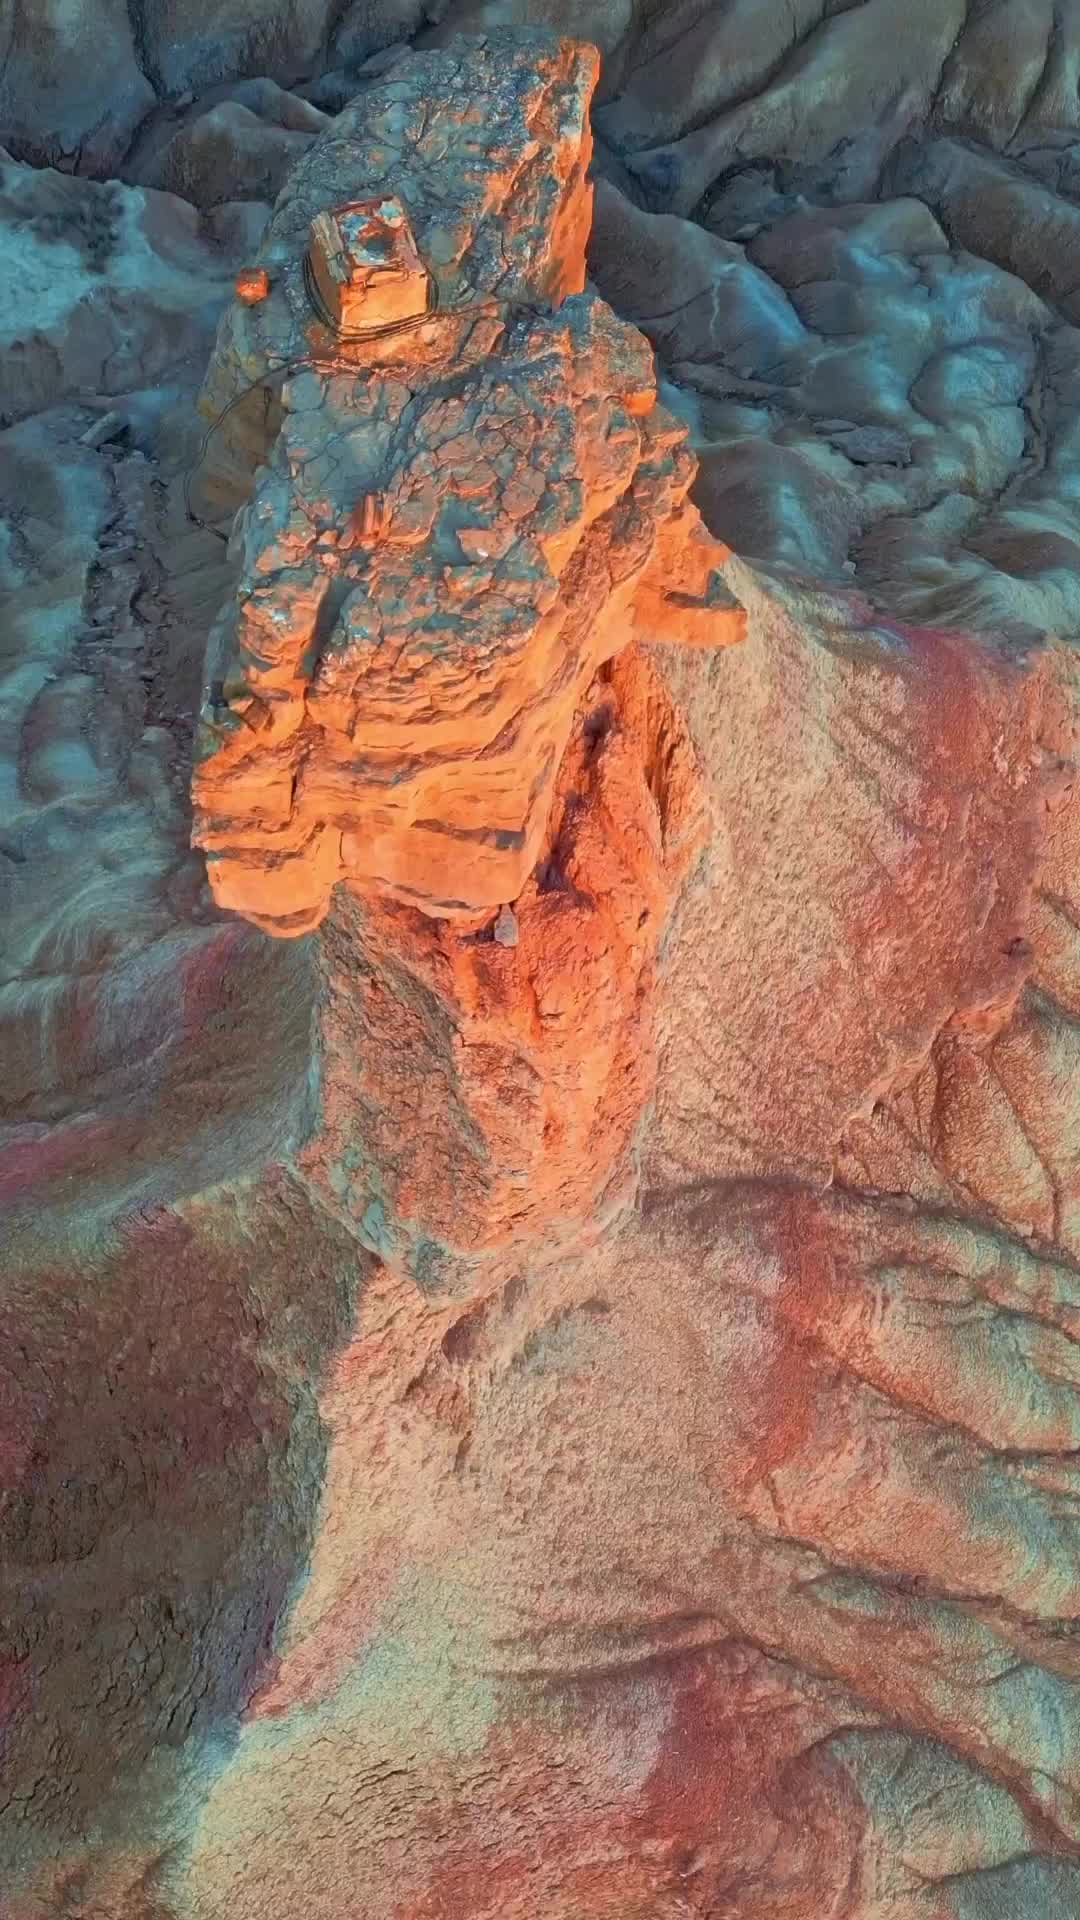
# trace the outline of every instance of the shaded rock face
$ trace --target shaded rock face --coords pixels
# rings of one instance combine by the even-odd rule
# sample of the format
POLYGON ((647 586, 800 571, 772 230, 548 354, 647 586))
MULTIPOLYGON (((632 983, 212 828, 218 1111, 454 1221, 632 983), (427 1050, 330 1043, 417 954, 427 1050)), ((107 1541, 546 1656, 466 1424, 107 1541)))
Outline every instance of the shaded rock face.
POLYGON ((175 197, 114 183, 102 184, 26 167, 0 157, 0 222, 9 274, 0 306, 0 417, 7 424, 67 399, 87 400, 144 388, 202 350, 231 277, 231 257, 202 233, 195 209, 175 197))
POLYGON ((3 19, 4 61, 0 82, 0 141, 27 160, 100 174, 113 173, 137 127, 156 104, 156 91, 138 61, 135 27, 127 0, 106 0, 92 11, 71 6, 67 0, 44 0, 41 6, 26 7, 10 0, 3 19))
POLYGON ((1076 9, 1071 3, 671 5, 530 6, 530 22, 592 35, 603 52, 593 230, 586 173, 592 54, 513 26, 511 0, 450 5, 428 24, 390 5, 196 9, 21 13, 0 94, 20 153, 89 172, 124 166, 122 187, 4 163, 2 213, 13 274, 0 466, 0 1911, 25 1920, 823 1920, 1071 1920, 1080 1909, 1077 1508, 1080 1209, 1075 378, 1076 9), (314 213, 388 191, 403 199, 446 300, 432 331, 342 350, 310 315, 299 264, 314 213), (483 826, 494 794, 522 831, 516 848, 432 830, 483 826), (191 480, 198 507, 231 541, 187 520, 184 493, 204 429, 247 384, 191 480), (208 88, 157 107, 126 86, 127 36, 156 89, 208 88), (232 299, 237 270, 266 270, 265 301, 232 299), (193 776, 216 862, 191 849, 193 776), (113 92, 85 89, 91 39, 113 92), (307 893, 309 840, 334 855, 307 893))
POLYGON ((597 284, 621 310, 633 314, 664 354, 702 461, 697 499, 711 525, 722 527, 738 550, 766 564, 841 583, 848 575, 894 616, 943 623, 969 622, 1025 632, 1080 632, 1080 606, 1074 585, 1075 528, 1071 509, 1080 337, 1032 256, 1052 247, 1064 204, 1020 169, 946 141, 898 150, 888 176, 897 196, 869 204, 810 204, 807 195, 718 202, 709 216, 719 232, 636 208, 617 188, 601 182, 591 265, 597 284))
MULTIPOLYGON (((325 116, 303 102, 292 103, 302 110, 289 116, 300 124, 269 125, 241 100, 231 99, 211 108, 174 134, 149 170, 156 183, 203 208, 235 200, 273 201, 292 167, 309 146, 313 134, 326 124, 325 116)), ((283 94, 283 102, 290 103, 291 97, 283 94)))
POLYGON ((345 35, 344 52, 359 59, 416 31, 425 21, 421 0, 360 0, 351 22, 331 0, 291 0, 271 8, 256 0, 174 0, 105 0, 91 11, 56 0, 26 6, 12 0, 4 16, 6 57, 0 82, 0 140, 26 159, 101 176, 116 171, 137 132, 160 102, 254 75, 293 82, 324 65, 328 40, 339 23, 345 35))
POLYGON ((574 34, 600 48, 606 62, 598 124, 605 144, 625 155, 653 206, 687 215, 724 173, 785 156, 818 163, 840 149, 849 180, 873 175, 873 161, 905 128, 927 122, 1006 148, 1072 124, 1080 18, 1070 0, 989 0, 975 8, 960 0, 917 0, 900 15, 893 0, 795 0, 785 8, 762 8, 753 0, 671 0, 657 8, 627 0, 324 0, 103 0, 92 13, 58 0, 17 7, 13 0, 5 19, 7 57, 0 82, 0 139, 22 158, 100 175, 116 170, 140 124, 162 103, 255 75, 290 84, 327 72, 349 76, 380 52, 419 35, 429 44, 462 32, 528 25, 574 34))

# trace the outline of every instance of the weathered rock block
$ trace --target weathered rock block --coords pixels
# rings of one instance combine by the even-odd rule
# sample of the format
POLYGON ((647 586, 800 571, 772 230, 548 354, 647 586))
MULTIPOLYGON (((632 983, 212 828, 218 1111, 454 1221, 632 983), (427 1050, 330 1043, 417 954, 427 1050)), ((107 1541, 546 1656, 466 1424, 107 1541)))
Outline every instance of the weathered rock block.
POLYGON ((308 286, 328 327, 338 335, 350 338, 413 321, 431 309, 432 281, 418 254, 405 211, 396 197, 387 197, 342 207, 315 217, 307 257, 308 286))

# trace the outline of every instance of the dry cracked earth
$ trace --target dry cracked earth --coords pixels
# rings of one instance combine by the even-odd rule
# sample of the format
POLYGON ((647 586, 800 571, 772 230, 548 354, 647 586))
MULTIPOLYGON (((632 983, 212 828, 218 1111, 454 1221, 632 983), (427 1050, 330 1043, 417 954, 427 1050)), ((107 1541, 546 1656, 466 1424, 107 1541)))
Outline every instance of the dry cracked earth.
POLYGON ((1080 1911, 1080 32, 1080 0, 485 0, 424 7, 411 0, 0 0, 0 1577, 0 1913, 4 1920, 855 1920, 1073 1920, 1080 1911), (510 904, 514 941, 344 896, 317 934, 277 940, 219 904, 192 838, 192 768, 208 638, 240 577, 197 406, 237 271, 257 258, 278 196, 340 128, 393 189, 418 161, 393 121, 435 74, 475 35, 508 67, 526 25, 599 46, 587 292, 651 343, 658 395, 698 457, 691 499, 725 551, 723 611, 746 609, 746 637, 730 649, 640 632, 576 692, 539 864, 510 904))

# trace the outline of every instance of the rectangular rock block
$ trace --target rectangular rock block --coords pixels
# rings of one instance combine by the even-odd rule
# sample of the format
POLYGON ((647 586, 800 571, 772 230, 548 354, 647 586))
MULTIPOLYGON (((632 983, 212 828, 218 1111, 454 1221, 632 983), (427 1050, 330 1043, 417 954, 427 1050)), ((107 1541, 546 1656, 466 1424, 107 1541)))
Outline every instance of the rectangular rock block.
POLYGON ((328 316, 337 331, 343 333, 398 324, 422 315, 429 305, 429 276, 419 256, 405 210, 396 198, 351 203, 317 215, 312 224, 308 258, 312 279, 328 316))

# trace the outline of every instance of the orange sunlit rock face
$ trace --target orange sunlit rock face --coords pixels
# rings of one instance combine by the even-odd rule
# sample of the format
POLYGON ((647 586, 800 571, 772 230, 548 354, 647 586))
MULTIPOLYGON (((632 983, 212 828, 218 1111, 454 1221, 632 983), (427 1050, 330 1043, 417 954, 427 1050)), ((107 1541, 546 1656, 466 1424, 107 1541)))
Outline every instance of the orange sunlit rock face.
POLYGON ((466 56, 433 55, 411 64, 416 98, 365 93, 300 165, 275 215, 262 254, 274 291, 257 310, 235 306, 223 322, 203 404, 215 411, 240 399, 253 379, 281 390, 223 421, 217 480, 227 489, 230 464, 264 458, 235 537, 241 576, 212 636, 195 787, 197 832, 217 899, 269 931, 293 936, 318 926, 340 881, 362 899, 392 901, 466 926, 518 899, 542 857, 561 765, 582 699, 599 670, 631 640, 737 640, 744 620, 721 576, 729 553, 708 537, 687 495, 695 470, 684 427, 657 403, 652 353, 640 335, 583 288, 589 211, 587 114, 597 57, 572 41, 473 45, 466 56), (401 330, 354 347, 336 339, 328 319, 359 325, 379 275, 365 265, 350 302, 321 299, 322 321, 311 310, 299 255, 307 245, 329 262, 347 203, 361 203, 389 128, 401 152, 394 193, 410 224, 393 228, 401 330), (438 310, 417 323, 422 292, 401 250, 433 274, 438 310))
POLYGON ((706 810, 696 757, 684 721, 644 653, 632 646, 600 673, 587 692, 560 767, 544 850, 507 919, 468 935, 444 920, 340 889, 319 941, 324 987, 320 1009, 321 1125, 300 1158, 305 1174, 331 1207, 341 1207, 376 1251, 430 1288, 458 1287, 471 1261, 542 1242, 551 1250, 586 1227, 590 1239, 624 1210, 637 1185, 631 1148, 655 1081, 654 1014, 659 951, 680 887, 703 843, 706 810))

